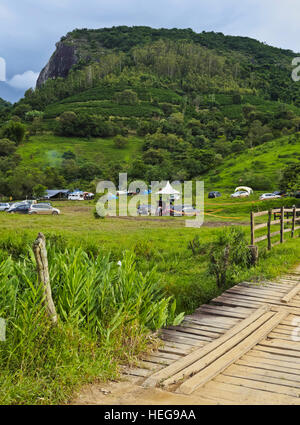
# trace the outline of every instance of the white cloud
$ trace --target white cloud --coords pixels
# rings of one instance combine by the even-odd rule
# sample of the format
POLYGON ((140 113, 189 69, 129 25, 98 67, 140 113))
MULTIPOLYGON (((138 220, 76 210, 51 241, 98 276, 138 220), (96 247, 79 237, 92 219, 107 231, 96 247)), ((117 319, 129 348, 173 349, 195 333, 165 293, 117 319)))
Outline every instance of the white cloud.
POLYGON ((40 73, 36 73, 32 71, 27 71, 22 74, 18 74, 12 77, 8 82, 9 85, 15 88, 19 89, 26 90, 30 88, 34 88, 36 84, 37 79, 40 73))

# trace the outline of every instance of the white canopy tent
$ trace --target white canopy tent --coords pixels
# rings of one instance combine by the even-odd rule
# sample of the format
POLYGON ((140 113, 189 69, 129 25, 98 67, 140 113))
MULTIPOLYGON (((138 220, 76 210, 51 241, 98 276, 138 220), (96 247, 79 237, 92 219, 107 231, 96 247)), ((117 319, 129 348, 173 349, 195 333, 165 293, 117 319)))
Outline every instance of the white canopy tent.
POLYGON ((180 192, 175 189, 171 186, 170 182, 168 181, 166 185, 163 189, 161 189, 157 192, 155 193, 158 195, 180 195, 180 192))

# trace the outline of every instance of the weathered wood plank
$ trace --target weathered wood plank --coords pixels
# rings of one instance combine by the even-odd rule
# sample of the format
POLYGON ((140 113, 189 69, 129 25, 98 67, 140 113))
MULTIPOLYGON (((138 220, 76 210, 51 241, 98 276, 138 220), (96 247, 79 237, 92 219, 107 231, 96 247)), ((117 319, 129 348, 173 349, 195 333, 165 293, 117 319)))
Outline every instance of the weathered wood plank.
POLYGON ((283 297, 281 298, 281 302, 287 304, 285 303, 289 303, 300 291, 300 284, 299 282, 296 286, 283 297))
MULTIPOLYGON (((246 329, 250 325, 257 320, 263 316, 268 312, 269 308, 268 306, 263 306, 252 314, 246 319, 242 321, 235 326, 221 337, 207 345, 200 350, 195 351, 184 358, 178 360, 168 367, 158 373, 153 375, 145 382, 143 386, 148 387, 156 386, 160 382, 167 379, 167 378, 172 377, 192 364, 201 358, 204 358, 207 354, 212 353, 214 357, 216 354, 216 350, 219 348, 234 337, 238 335, 238 341, 240 337, 240 332, 246 329)), ((232 343, 227 346, 231 347, 234 342, 230 341, 232 343)), ((220 353, 224 352, 224 346, 222 351, 221 349, 220 353)), ((179 378, 175 377, 175 381, 179 378)))
MULTIPOLYGON (((256 345, 259 341, 267 336, 273 328, 277 326, 287 315, 287 311, 277 312, 274 316, 270 316, 270 313, 265 313, 262 318, 257 320, 256 323, 262 322, 259 328, 253 326, 250 336, 247 336, 243 341, 243 337, 235 347, 225 353, 224 355, 189 379, 179 387, 179 391, 185 394, 190 394, 197 388, 204 385, 207 382, 226 369, 230 365, 256 345), (260 320, 264 317, 267 321, 260 320)), ((242 337, 243 331, 239 333, 242 337)), ((252 324, 248 327, 251 328, 252 324)))

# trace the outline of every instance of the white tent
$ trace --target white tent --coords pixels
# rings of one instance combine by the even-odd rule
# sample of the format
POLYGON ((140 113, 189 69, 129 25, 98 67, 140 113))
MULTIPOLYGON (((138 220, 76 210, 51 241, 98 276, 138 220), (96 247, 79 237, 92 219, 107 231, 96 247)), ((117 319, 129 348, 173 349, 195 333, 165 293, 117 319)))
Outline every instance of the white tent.
POLYGON ((243 187, 243 186, 241 187, 237 187, 235 190, 235 192, 240 191, 245 191, 249 193, 250 194, 254 193, 253 192, 253 189, 248 187, 243 187))
POLYGON ((170 182, 168 181, 165 187, 157 192, 156 193, 156 194, 161 195, 180 195, 180 192, 175 189, 171 186, 170 182))

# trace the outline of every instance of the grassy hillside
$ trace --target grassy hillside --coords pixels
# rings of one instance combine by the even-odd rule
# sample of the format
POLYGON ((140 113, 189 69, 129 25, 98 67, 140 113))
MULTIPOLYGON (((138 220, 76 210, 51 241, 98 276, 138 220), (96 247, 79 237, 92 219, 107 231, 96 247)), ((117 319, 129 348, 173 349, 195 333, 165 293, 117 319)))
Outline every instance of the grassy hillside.
POLYGON ((233 189, 237 186, 247 184, 255 186, 254 189, 263 190, 268 190, 277 189, 280 176, 282 171, 287 165, 299 163, 300 157, 300 132, 293 136, 286 136, 248 150, 244 153, 232 155, 225 160, 223 164, 216 169, 204 176, 208 186, 216 190, 219 188, 229 190, 233 189))
POLYGON ((36 166, 40 167, 49 166, 59 166, 62 161, 62 156, 64 152, 70 151, 74 153, 80 162, 96 162, 101 166, 102 162, 113 161, 123 161, 128 162, 141 152, 141 139, 137 137, 129 137, 128 143, 122 150, 115 147, 113 139, 109 138, 101 139, 91 139, 58 137, 53 135, 41 135, 39 136, 33 136, 30 141, 25 143, 18 148, 18 152, 21 156, 23 160, 23 164, 27 166, 36 166))

